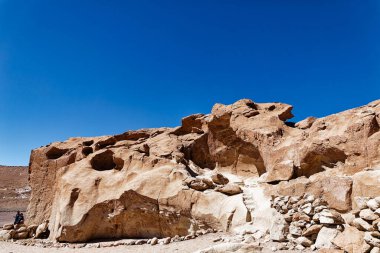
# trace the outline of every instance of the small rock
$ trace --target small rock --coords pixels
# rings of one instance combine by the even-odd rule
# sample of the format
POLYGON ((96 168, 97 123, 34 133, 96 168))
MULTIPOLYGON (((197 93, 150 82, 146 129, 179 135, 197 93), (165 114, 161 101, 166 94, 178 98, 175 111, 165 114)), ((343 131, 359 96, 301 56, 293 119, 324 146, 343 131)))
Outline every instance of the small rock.
POLYGON ((299 244, 299 245, 296 246, 295 249, 300 250, 304 250, 305 248, 305 247, 299 244))
POLYGON ((152 238, 150 244, 152 245, 156 245, 158 243, 158 239, 159 238, 156 237, 152 238))
POLYGON ((217 184, 224 185, 229 183, 229 182, 228 178, 224 177, 222 174, 218 173, 214 174, 211 177, 212 181, 217 184))
POLYGON ((297 225, 297 224, 292 223, 289 227, 289 232, 291 235, 300 236, 302 235, 302 229, 298 226, 297 225))
POLYGON ((230 183, 223 186, 220 186, 215 189, 217 191, 223 193, 227 195, 234 195, 239 194, 243 191, 242 190, 239 185, 232 183, 230 183))
POLYGON ((367 197, 355 197, 354 200, 358 208, 358 209, 362 210, 360 209, 364 209, 368 207, 367 204, 367 202, 371 199, 367 197))
POLYGON ((328 209, 328 207, 323 205, 319 206, 318 206, 314 208, 314 210, 317 214, 318 213, 325 209, 328 209))
POLYGON ((305 236, 310 236, 315 234, 319 234, 317 233, 322 229, 323 225, 312 225, 312 226, 305 230, 302 235, 305 236))
POLYGON ((295 240, 296 243, 305 247, 310 247, 313 243, 312 241, 307 238, 303 236, 299 237, 295 240))
POLYGON ((369 252, 372 253, 380 253, 380 248, 378 247, 373 247, 371 251, 369 252))
POLYGON ((369 199, 371 200, 367 201, 367 205, 370 209, 374 211, 379 208, 380 208, 380 203, 379 203, 374 199, 369 199))
POLYGON ((370 245, 376 247, 380 247, 380 239, 373 237, 370 232, 366 232, 364 236, 364 240, 370 245))
MULTIPOLYGON (((369 221, 373 221, 379 218, 380 217, 376 214, 370 209, 364 209, 360 211, 359 216, 360 217, 365 220, 369 221)), ((377 203, 376 201, 373 202, 377 203)), ((370 202, 369 200, 368 202, 370 202)))
POLYGON ((373 227, 367 222, 361 218, 355 218, 352 223, 353 226, 362 231, 372 231, 373 229, 373 227))

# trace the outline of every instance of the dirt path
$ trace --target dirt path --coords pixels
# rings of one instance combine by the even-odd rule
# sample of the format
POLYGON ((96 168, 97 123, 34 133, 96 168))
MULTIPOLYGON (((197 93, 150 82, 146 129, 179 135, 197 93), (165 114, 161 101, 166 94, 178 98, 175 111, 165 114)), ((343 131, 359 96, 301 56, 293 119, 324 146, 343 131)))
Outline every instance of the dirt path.
POLYGON ((48 253, 52 252, 63 253, 129 253, 168 253, 172 252, 185 253, 190 253, 202 249, 206 248, 210 246, 218 244, 213 242, 213 240, 221 236, 217 234, 208 234, 203 236, 190 240, 179 242, 171 243, 167 245, 157 245, 153 246, 149 245, 139 245, 123 246, 100 248, 81 248, 77 249, 65 248, 45 248, 34 246, 24 246, 9 242, 0 242, 0 253, 48 253))

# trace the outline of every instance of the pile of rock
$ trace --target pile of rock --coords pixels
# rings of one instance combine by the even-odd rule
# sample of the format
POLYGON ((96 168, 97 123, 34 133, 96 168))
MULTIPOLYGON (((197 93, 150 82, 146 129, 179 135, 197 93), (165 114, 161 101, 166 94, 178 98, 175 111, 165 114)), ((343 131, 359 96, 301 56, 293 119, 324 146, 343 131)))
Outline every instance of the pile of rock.
POLYGON ((272 197, 271 206, 277 210, 282 215, 277 222, 275 222, 270 231, 270 239, 274 241, 287 242, 294 245, 297 250, 302 250, 308 247, 312 249, 329 248, 333 247, 332 240, 334 238, 344 229, 343 225, 345 222, 340 213, 328 207, 326 202, 309 194, 305 194, 304 196, 282 196, 272 197))
POLYGON ((203 191, 211 189, 213 189, 218 192, 220 192, 227 195, 234 195, 239 194, 243 191, 242 190, 239 185, 238 185, 234 183, 230 183, 228 179, 223 175, 220 173, 216 173, 211 175, 211 177, 203 176, 191 177, 185 180, 185 182, 187 186, 195 190, 199 191, 203 191))
POLYGON ((48 227, 48 221, 46 221, 41 224, 37 226, 38 225, 30 225, 28 226, 24 224, 7 224, 3 225, 2 229, 0 229, 0 241, 3 241, 13 239, 17 240, 31 238, 45 238, 47 237, 49 232, 48 227))
POLYGON ((15 225, 11 224, 5 224, 0 232, 0 242, 1 240, 18 239, 24 239, 34 237, 38 226, 35 225, 27 226, 23 224, 19 224, 15 225))
POLYGON ((380 197, 370 198, 359 197, 354 200, 356 200, 357 208, 352 212, 355 218, 349 221, 350 225, 354 226, 360 231, 364 231, 364 239, 366 243, 375 248, 372 250, 375 252, 380 252, 380 197))

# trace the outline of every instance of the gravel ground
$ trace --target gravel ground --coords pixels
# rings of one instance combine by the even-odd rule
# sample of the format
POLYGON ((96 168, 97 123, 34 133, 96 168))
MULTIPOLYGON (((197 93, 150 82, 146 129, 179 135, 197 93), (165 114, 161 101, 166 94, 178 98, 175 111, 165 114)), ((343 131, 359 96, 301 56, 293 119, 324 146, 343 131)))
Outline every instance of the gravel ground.
POLYGON ((220 234, 206 234, 206 235, 198 237, 194 239, 180 242, 171 243, 167 245, 157 245, 153 246, 149 245, 139 245, 123 246, 100 248, 81 248, 77 249, 65 248, 45 248, 34 246, 24 246, 20 245, 10 242, 0 242, 0 253, 48 253, 52 252, 63 253, 111 253, 167 253, 172 252, 185 253, 189 253, 212 246, 218 244, 218 243, 213 242, 213 240, 220 237, 220 234))

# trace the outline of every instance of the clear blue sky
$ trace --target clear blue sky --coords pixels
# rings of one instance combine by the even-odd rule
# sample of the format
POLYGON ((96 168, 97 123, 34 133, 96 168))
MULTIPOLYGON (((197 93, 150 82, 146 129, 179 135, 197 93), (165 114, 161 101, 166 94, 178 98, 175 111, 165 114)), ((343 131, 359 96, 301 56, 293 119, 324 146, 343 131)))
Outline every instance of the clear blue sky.
POLYGON ((295 121, 311 115, 319 117, 365 104, 380 97, 380 2, 376 0, 336 0, 307 1, 303 0, 202 1, 92 0, 0 0, 0 164, 13 165, 27 165, 31 149, 74 136, 93 136, 119 133, 132 129, 179 125, 181 117, 194 113, 208 113, 214 103, 231 103, 243 97, 259 102, 280 101, 294 105, 295 121))

